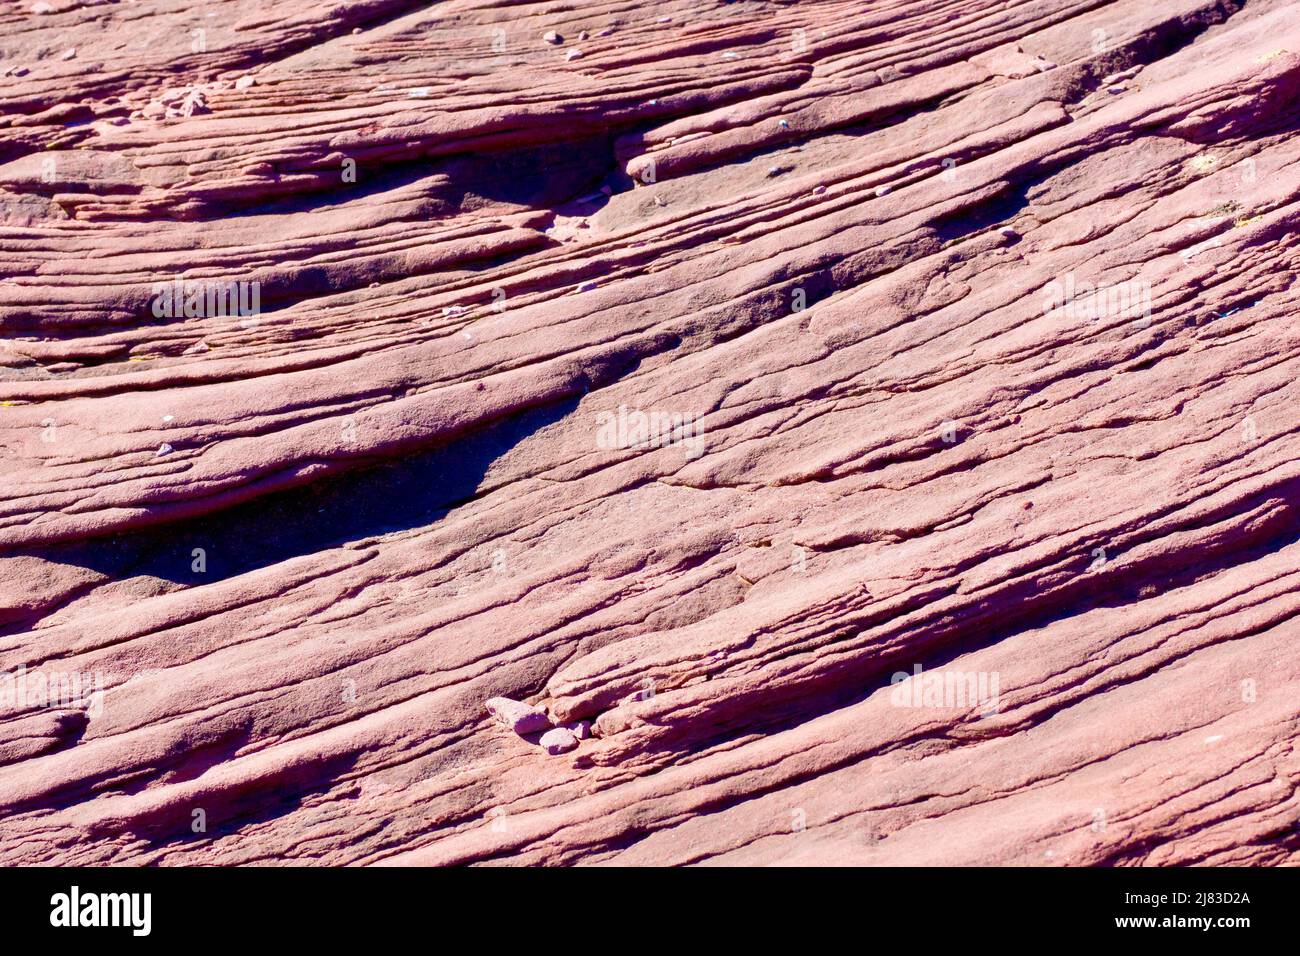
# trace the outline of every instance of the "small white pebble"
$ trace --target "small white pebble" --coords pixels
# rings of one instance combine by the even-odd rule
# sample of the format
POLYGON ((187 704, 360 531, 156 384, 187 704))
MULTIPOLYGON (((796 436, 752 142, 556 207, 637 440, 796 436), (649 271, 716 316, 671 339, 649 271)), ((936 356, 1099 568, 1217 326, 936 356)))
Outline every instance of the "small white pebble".
POLYGON ((578 59, 583 56, 583 52, 580 50, 575 48, 568 51, 566 55, 566 60, 570 61, 578 59))
POLYGON ((76 47, 65 50, 61 57, 62 60, 69 60, 75 57, 77 52, 76 47))
POLYGON ((165 423, 169 423, 175 419, 171 414, 162 416, 162 421, 165 423))
POLYGON ((882 197, 890 192, 890 187, 886 185, 875 187, 874 194, 877 197, 882 197))
POLYGON ((408 96, 414 98, 424 98, 428 97, 430 91, 428 87, 422 87, 420 88, 414 88, 409 91, 408 96))
POLYGON ((550 726, 550 720, 543 711, 532 705, 506 697, 492 697, 485 702, 486 709, 497 721, 513 730, 517 734, 524 735, 544 730, 550 726))
POLYGON ((164 456, 173 452, 174 450, 170 444, 162 443, 156 452, 156 456, 164 456))
POLYGON ((575 749, 578 745, 578 740, 572 731, 562 727, 550 730, 541 737, 540 744, 549 755, 558 755, 575 749))
POLYGON ((256 82, 255 78, 250 75, 245 75, 236 80, 235 85, 235 90, 243 90, 253 86, 256 82))
POLYGON ((555 31, 548 31, 543 36, 544 41, 551 44, 559 44, 563 42, 563 38, 555 31))

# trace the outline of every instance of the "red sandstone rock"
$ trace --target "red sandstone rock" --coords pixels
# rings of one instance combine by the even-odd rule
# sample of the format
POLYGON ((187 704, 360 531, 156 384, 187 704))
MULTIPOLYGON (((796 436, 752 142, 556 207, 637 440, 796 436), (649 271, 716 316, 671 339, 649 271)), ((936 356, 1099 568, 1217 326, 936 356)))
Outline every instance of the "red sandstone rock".
POLYGON ((504 697, 495 697, 486 701, 486 707, 495 719, 518 734, 525 735, 546 730, 550 727, 550 721, 545 712, 531 705, 504 697))
POLYGON ((573 732, 566 728, 555 728, 543 734, 539 741, 540 745, 548 754, 557 755, 573 750, 578 746, 578 739, 573 732))
POLYGON ((206 864, 1295 864, 1300 702, 1300 325, 1300 139, 1300 11, 1283 0, 817 2, 441 7, 396 0, 328 5, 227 0, 201 22, 183 5, 143 1, 0 13, 0 728, 0 864, 206 864))

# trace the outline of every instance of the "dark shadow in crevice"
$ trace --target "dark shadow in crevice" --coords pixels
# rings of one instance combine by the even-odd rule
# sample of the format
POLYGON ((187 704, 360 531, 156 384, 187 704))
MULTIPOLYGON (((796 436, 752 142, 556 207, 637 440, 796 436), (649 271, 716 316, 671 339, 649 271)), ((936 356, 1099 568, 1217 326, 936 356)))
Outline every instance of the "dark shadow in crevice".
MULTIPOLYGON (((309 222, 315 214, 338 217, 338 207, 373 196, 386 196, 428 179, 421 193, 410 192, 411 211, 391 224, 394 231, 410 230, 408 223, 438 223, 481 210, 500 215, 503 205, 554 217, 557 211, 571 212, 576 198, 596 193, 601 203, 584 204, 583 215, 593 215, 606 199, 599 189, 613 180, 613 139, 604 134, 564 144, 554 144, 479 155, 453 155, 435 158, 424 157, 369 167, 358 165, 356 184, 339 183, 335 187, 295 193, 273 199, 223 203, 201 218, 235 224, 256 216, 303 217, 309 222)), ((417 271, 399 250, 390 254, 354 255, 346 262, 284 263, 257 280, 257 316, 264 320, 280 311, 322 297, 352 293, 415 276, 468 273, 493 269, 539 249, 556 247, 559 243, 540 234, 535 244, 516 245, 494 253, 489 246, 440 267, 417 271)), ((57 340, 76 340, 120 330, 127 323, 134 329, 179 327, 186 321, 184 317, 154 315, 154 286, 141 286, 135 301, 120 304, 130 317, 50 329, 43 314, 5 319, 5 329, 12 334, 35 333, 57 340)), ((190 280, 197 288, 253 281, 254 272, 224 269, 220 275, 190 280)), ((232 324, 252 316, 232 310, 228 316, 221 312, 205 318, 228 318, 232 324)), ((321 250, 347 251, 347 242, 321 240, 321 250)), ((245 306, 252 298, 251 288, 242 286, 245 306)), ((322 223, 321 235, 331 231, 322 223)))
POLYGON ((993 196, 974 206, 966 206, 954 212, 937 218, 930 223, 937 237, 946 245, 960 241, 970 236, 979 234, 1012 220, 1029 205, 1028 190, 1043 180, 1042 175, 1015 184, 1009 183, 993 196))
MULTIPOLYGON (((1146 560, 1123 575, 1089 572, 1090 552, 1080 555, 1079 578, 1049 597, 1042 598, 1033 579, 1023 579, 1013 591, 1000 593, 996 601, 974 608, 928 645, 878 656, 867 651, 834 670, 802 684, 791 684, 779 695, 759 690, 754 707, 736 709, 711 724, 697 716, 653 742, 653 750, 666 758, 720 746, 754 734, 769 735, 791 729, 832 712, 855 705, 890 686, 893 672, 909 673, 918 662, 926 673, 943 669, 965 655, 994 646, 1011 637, 1097 609, 1126 607, 1256 560, 1300 542, 1300 483, 1297 479, 1263 491, 1240 503, 1235 513, 1240 523, 1234 536, 1226 535, 1194 554, 1178 551, 1146 560), (1288 505, 1266 520, 1245 521, 1245 516, 1270 499, 1281 499, 1288 505)), ((1050 709, 1039 721, 1056 712, 1050 709)))
MULTIPOLYGON (((16 552, 98 571, 116 580, 148 575, 185 586, 211 583, 358 540, 435 524, 458 506, 473 499, 490 465, 526 438, 567 416, 577 405, 577 397, 509 417, 453 443, 298 488, 278 492, 211 515, 99 539, 16 552), (195 549, 202 549, 203 570, 196 570, 195 549)), ((0 628, 0 634, 29 629, 35 621, 28 619, 0 628)))

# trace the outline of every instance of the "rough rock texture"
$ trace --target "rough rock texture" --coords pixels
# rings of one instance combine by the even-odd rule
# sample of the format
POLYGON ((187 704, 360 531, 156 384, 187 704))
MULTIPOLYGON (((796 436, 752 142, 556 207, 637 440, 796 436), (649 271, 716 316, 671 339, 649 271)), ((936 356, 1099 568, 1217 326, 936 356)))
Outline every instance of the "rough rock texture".
POLYGON ((566 728, 555 728, 543 734, 539 741, 540 746, 549 754, 556 755, 570 751, 576 748, 578 744, 577 738, 573 732, 566 728))
POLYGON ((497 697, 486 701, 486 709, 501 724, 508 727, 516 733, 522 735, 548 730, 551 726, 548 716, 540 708, 507 698, 497 697))
POLYGON ((334 4, 57 2, 0 9, 0 666, 0 863, 243 864, 620 863, 1143 864, 1295 862, 1300 850, 1300 452, 1300 289, 1300 10, 1285 0, 931 0, 522 4, 380 0, 334 4), (499 695, 539 705, 556 725, 591 721, 591 735, 558 756, 493 720, 483 702, 499 695))

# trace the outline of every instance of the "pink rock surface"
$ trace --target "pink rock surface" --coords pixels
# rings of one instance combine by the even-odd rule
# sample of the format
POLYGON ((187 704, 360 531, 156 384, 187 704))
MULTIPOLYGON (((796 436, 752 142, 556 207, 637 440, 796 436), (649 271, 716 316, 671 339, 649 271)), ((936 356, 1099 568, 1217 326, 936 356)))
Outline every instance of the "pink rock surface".
POLYGON ((521 736, 545 730, 550 727, 550 720, 544 712, 534 706, 504 697, 496 697, 488 700, 485 705, 487 709, 497 721, 521 736))
POLYGON ((0 864, 1295 864, 1300 850, 1300 452, 1300 285, 1300 10, 1283 0, 1019 0, 573 5, 210 3, 201 8, 146 1, 0 11, 0 864), (561 760, 500 726, 484 701, 531 701, 557 725, 589 724, 592 736, 561 760))

